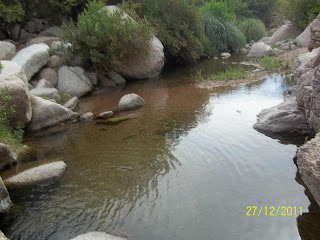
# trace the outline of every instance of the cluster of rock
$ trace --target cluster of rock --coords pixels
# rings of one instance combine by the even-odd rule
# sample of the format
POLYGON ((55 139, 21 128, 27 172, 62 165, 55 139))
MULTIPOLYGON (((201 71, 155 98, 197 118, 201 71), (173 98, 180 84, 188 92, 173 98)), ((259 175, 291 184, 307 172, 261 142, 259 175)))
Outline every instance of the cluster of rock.
MULTIPOLYGON (((264 37, 258 42, 245 47, 249 52, 247 56, 249 58, 261 58, 265 56, 269 56, 286 51, 291 50, 297 49, 299 47, 306 47, 310 44, 311 28, 311 23, 303 32, 295 25, 289 21, 282 25, 276 30, 271 37, 264 37)), ((244 49, 240 52, 246 53, 244 49)))

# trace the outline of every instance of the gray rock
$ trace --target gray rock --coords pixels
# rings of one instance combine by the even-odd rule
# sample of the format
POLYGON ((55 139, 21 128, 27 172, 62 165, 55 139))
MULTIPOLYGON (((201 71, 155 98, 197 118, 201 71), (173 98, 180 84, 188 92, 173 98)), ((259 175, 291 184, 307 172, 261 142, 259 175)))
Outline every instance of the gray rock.
POLYGON ((43 28, 43 24, 41 20, 35 18, 33 19, 32 19, 23 26, 23 29, 28 32, 31 33, 39 33, 43 28))
POLYGON ((290 39, 295 39, 301 32, 301 31, 297 26, 292 23, 288 21, 288 22, 280 27, 272 36, 267 43, 270 45, 272 45, 280 41, 282 41, 290 39))
POLYGON ((98 85, 98 81, 97 76, 95 72, 86 72, 85 75, 87 76, 90 81, 92 85, 92 86, 96 86, 98 85))
MULTIPOLYGON (((134 58, 127 59, 121 63, 113 66, 112 67, 113 70, 118 73, 125 78, 146 79, 156 77, 160 74, 164 66, 164 62, 165 58, 164 55, 163 46, 160 40, 153 34, 150 45, 149 51, 147 55, 141 56, 134 58)), ((112 13, 120 9, 115 6, 106 6, 105 9, 110 13, 112 13)), ((130 18, 133 22, 134 20, 127 15, 124 11, 123 14, 124 18, 130 18)))
POLYGON ((62 38, 66 35, 66 30, 63 29, 59 27, 52 27, 48 28, 43 31, 38 35, 43 36, 57 37, 62 38))
POLYGON ((309 135, 312 133, 304 115, 303 112, 298 109, 297 103, 295 95, 291 95, 286 97, 284 102, 277 106, 266 109, 259 113, 257 121, 253 128, 269 136, 283 135, 290 136, 300 136, 309 135))
POLYGON ((82 68, 78 67, 70 67, 64 66, 59 69, 58 74, 58 90, 62 91, 74 96, 81 97, 85 95, 86 95, 92 91, 92 86, 90 81, 86 75, 85 76, 84 71, 82 68))
POLYGON ((272 37, 264 37, 257 42, 260 42, 267 43, 270 39, 272 37))
POLYGON ((223 59, 227 59, 228 58, 232 56, 230 55, 232 54, 228 53, 224 52, 226 53, 221 53, 221 58, 223 59))
POLYGON ((76 237, 70 240, 127 240, 127 238, 122 238, 124 237, 117 236, 102 232, 88 232, 90 233, 83 234, 76 237))
POLYGON ((249 58, 261 58, 265 56, 269 56, 274 54, 274 52, 272 48, 268 45, 262 42, 260 42, 253 44, 253 45, 247 56, 249 58))
POLYGON ((29 186, 46 183, 59 180, 62 176, 67 166, 63 161, 58 161, 56 162, 48 163, 43 165, 26 170, 16 175, 5 180, 4 182, 7 187, 14 188, 29 186))
POLYGON ((24 70, 28 80, 30 80, 33 75, 39 71, 42 67, 46 65, 49 59, 49 48, 46 44, 42 43, 38 44, 35 44, 27 47, 21 50, 16 54, 12 60, 14 62, 21 66, 24 70))
POLYGON ((0 143, 0 171, 1 171, 13 165, 16 161, 15 157, 8 146, 4 144, 0 143))
POLYGON ((49 48, 54 41, 58 41, 60 39, 56 37, 48 37, 42 36, 44 37, 38 37, 30 39, 27 43, 26 46, 29 46, 35 44, 43 43, 47 45, 49 48))
POLYGON ((15 54, 16 53, 16 49, 15 45, 9 42, 4 41, 0 41, 0 61, 3 60, 11 60, 15 54))
POLYGON ((71 118, 72 111, 60 105, 36 96, 32 96, 31 98, 32 106, 33 106, 32 111, 33 113, 31 121, 28 126, 28 130, 32 132, 33 131, 41 130, 41 129, 53 126, 68 120, 71 118))
POLYGON ((297 155, 297 165, 302 178, 302 179, 309 189, 311 193, 320 207, 320 149, 320 132, 315 138, 309 141, 299 148, 297 155))
POLYGON ((54 70, 50 68, 43 68, 39 73, 38 78, 40 79, 44 79, 48 81, 55 87, 58 85, 58 75, 55 70, 54 70))
POLYGON ((118 85, 125 84, 126 82, 126 81, 121 75, 116 72, 111 70, 112 71, 107 72, 106 77, 107 75, 107 79, 108 78, 114 82, 118 85))
POLYGON ((9 104, 11 106, 15 106, 15 113, 10 116, 10 120, 12 124, 16 124, 20 122, 25 123, 30 122, 32 114, 31 105, 29 98, 29 91, 28 87, 27 78, 22 67, 15 63, 10 61, 0 61, 3 67, 0 74, 0 88, 7 88, 8 92, 11 97, 9 104))
POLYGON ((119 102, 119 111, 121 112, 125 111, 134 110, 143 107, 145 104, 145 100, 138 95, 133 93, 131 94, 127 94, 122 97, 119 102))
POLYGON ((244 53, 248 53, 248 50, 246 48, 242 48, 241 47, 240 52, 246 54, 244 53))
POLYGON ((64 105, 64 107, 69 108, 67 109, 74 110, 76 108, 79 103, 79 98, 77 97, 73 97, 67 101, 64 105))
POLYGON ((113 116, 114 115, 113 111, 107 111, 99 114, 99 118, 106 119, 107 119, 113 116))
POLYGON ((60 102, 61 98, 59 93, 57 89, 53 88, 46 88, 36 87, 30 91, 30 94, 36 96, 44 98, 47 98, 55 100, 55 102, 60 102))
POLYGON ((10 208, 12 204, 9 194, 6 187, 3 182, 1 176, 0 178, 0 213, 2 213, 7 212, 10 208))
POLYGON ((109 79, 105 77, 103 77, 100 82, 101 86, 106 87, 112 88, 113 87, 117 87, 117 84, 109 79))
POLYGON ((81 118, 81 121, 86 122, 93 121, 93 113, 89 112, 88 112, 84 114, 83 114, 81 118))
POLYGON ((41 81, 40 79, 36 86, 36 88, 54 88, 54 87, 50 82, 45 79, 41 79, 41 81))
MULTIPOLYGON (((33 38, 36 38, 38 35, 34 33, 30 33, 26 31, 22 28, 21 31, 19 40, 23 41, 27 41, 33 38)), ((16 24, 18 25, 15 25, 14 29, 14 33, 16 37, 18 37, 20 29, 20 25, 16 24)))
POLYGON ((308 47, 310 42, 311 36, 311 28, 310 30, 311 23, 294 41, 298 47, 308 47))
POLYGON ((50 56, 47 66, 47 68, 50 68, 56 70, 62 66, 63 65, 63 61, 61 57, 57 55, 53 55, 51 56, 50 56))

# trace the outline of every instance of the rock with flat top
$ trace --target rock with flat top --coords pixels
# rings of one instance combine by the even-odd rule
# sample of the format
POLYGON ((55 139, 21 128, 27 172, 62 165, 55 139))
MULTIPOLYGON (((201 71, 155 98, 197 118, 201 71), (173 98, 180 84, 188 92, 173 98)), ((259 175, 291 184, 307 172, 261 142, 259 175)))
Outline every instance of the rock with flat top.
POLYGON ((9 188, 16 188, 35 185, 42 184, 55 181, 60 179, 65 171, 65 170, 67 166, 63 161, 56 161, 58 162, 54 162, 41 165, 24 171, 14 176, 9 178, 4 181, 6 186, 9 188))
POLYGON ((15 54, 16 53, 16 49, 15 45, 9 42, 4 41, 0 41, 0 61, 3 60, 11 60, 15 54))

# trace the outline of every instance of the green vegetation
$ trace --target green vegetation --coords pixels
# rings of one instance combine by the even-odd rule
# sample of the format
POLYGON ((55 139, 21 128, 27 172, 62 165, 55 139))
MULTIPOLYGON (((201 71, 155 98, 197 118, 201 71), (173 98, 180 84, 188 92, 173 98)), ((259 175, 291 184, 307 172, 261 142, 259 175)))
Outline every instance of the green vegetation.
POLYGON ((265 57, 261 59, 261 62, 267 70, 279 70, 288 69, 290 64, 290 63, 287 59, 287 61, 280 59, 273 58, 269 56, 265 56, 265 57))
POLYGON ((67 27, 70 35, 68 40, 72 42, 74 51, 80 54, 83 58, 99 68, 112 67, 129 58, 135 57, 144 56, 150 45, 151 36, 152 36, 150 27, 145 19, 139 19, 132 15, 134 11, 130 11, 130 15, 140 22, 138 24, 129 18, 124 18, 121 10, 110 13, 105 9, 102 8, 105 6, 103 2, 94 0, 88 4, 86 9, 78 17, 78 23, 71 22, 67 27))
POLYGON ((191 0, 144 0, 141 6, 138 10, 140 16, 146 16, 154 27, 157 37, 160 39, 164 46, 166 55, 169 58, 173 58, 175 62, 186 63, 194 62, 199 59, 203 52, 206 41, 201 20, 202 18, 200 10, 191 0))
POLYGON ((267 35, 266 27, 262 21, 258 19, 249 18, 247 19, 246 19, 239 24, 239 28, 246 38, 247 42, 254 41, 259 41, 259 40, 267 35))
POLYGON ((13 148, 14 149, 20 149, 22 146, 22 141, 23 135, 24 133, 22 124, 17 124, 17 126, 12 127, 10 124, 9 117, 13 114, 15 113, 15 107, 14 105, 10 105, 11 97, 9 93, 7 88, 1 88, 0 91, 0 103, 1 101, 0 108, 0 142, 9 146, 13 148))
POLYGON ((202 7, 202 12, 204 16, 203 19, 204 30, 206 35, 209 40, 206 46, 206 51, 210 53, 228 51, 235 51, 241 48, 245 45, 246 41, 245 37, 240 31, 234 23, 235 19, 234 13, 229 11, 226 2, 218 2, 215 0, 211 0, 202 7))
POLYGON ((207 79, 212 80, 232 80, 237 79, 246 78, 248 74, 245 68, 235 68, 229 67, 225 70, 227 71, 216 73, 218 74, 213 74, 207 79))
POLYGON ((281 1, 280 2, 281 12, 283 13, 286 18, 298 24, 303 29, 307 27, 316 17, 319 14, 320 10, 320 4, 319 0, 283 0, 281 1))
POLYGON ((59 91, 59 94, 61 99, 59 103, 63 105, 64 104, 73 97, 71 95, 61 91, 59 91))

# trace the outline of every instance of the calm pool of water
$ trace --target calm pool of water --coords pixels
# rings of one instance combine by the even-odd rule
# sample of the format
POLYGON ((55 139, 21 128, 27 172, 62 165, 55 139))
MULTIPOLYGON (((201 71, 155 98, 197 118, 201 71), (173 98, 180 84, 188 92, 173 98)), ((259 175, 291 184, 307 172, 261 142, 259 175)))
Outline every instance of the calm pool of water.
POLYGON ((37 147, 38 161, 59 159, 65 161, 68 167, 60 183, 51 185, 10 191, 14 205, 9 214, 1 218, 0 228, 12 239, 34 240, 53 239, 66 240, 89 231, 104 231, 128 236, 134 240, 167 240, 172 239, 195 240, 217 239, 236 240, 299 240, 304 217, 264 216, 246 216, 246 206, 302 206, 303 212, 308 213, 310 202, 304 192, 305 188, 299 184, 299 178, 293 159, 297 149, 296 145, 288 144, 267 137, 251 128, 256 120, 256 115, 263 109, 276 105, 282 101, 282 93, 288 87, 282 76, 275 76, 248 86, 211 90, 197 89, 192 83, 188 74, 178 73, 167 73, 158 80, 141 81, 132 83, 112 91, 101 91, 81 100, 80 112, 91 111, 95 114, 115 108, 122 95, 133 92, 145 98, 146 106, 130 114, 131 120, 112 126, 98 125, 94 122, 90 123, 80 123, 58 127, 48 133, 29 136, 26 142, 29 146, 37 147))

